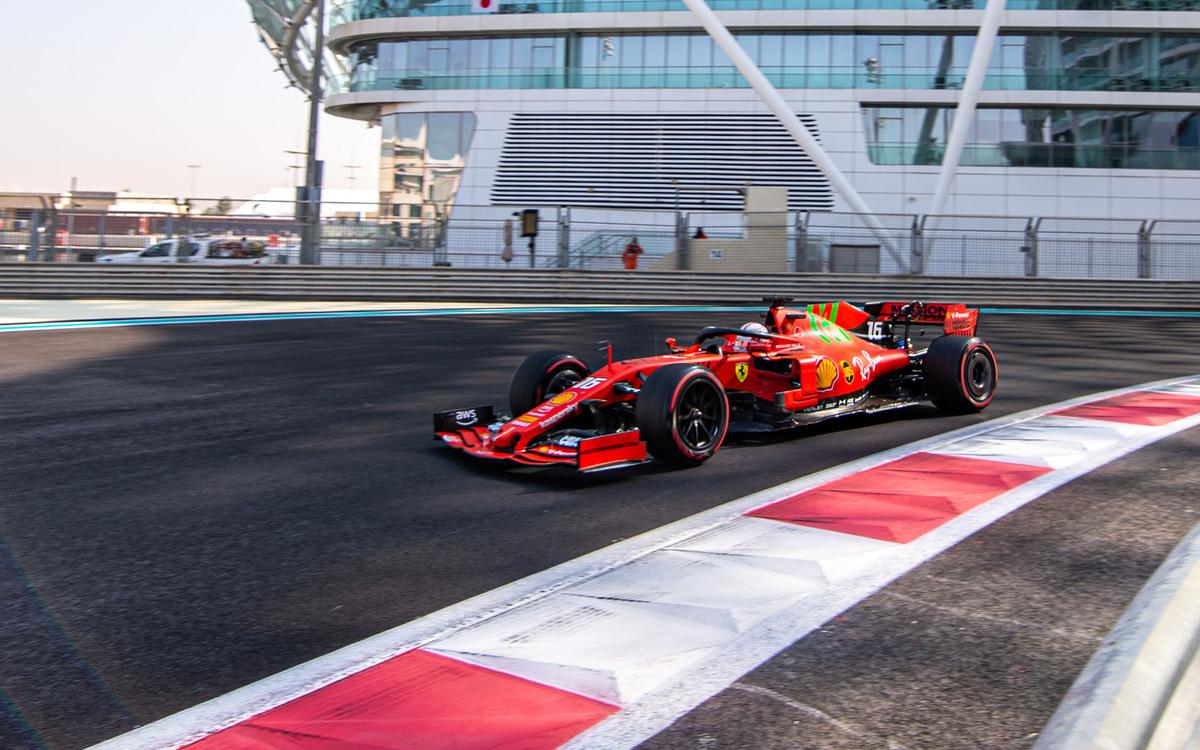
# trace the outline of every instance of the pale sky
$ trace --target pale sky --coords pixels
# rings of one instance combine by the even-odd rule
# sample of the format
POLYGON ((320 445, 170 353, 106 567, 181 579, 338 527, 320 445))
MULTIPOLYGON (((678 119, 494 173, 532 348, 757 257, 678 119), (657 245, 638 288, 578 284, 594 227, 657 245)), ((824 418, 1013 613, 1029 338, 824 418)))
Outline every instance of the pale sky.
MULTIPOLYGON (((190 192, 193 164, 203 165, 194 173, 198 197, 245 197, 291 183, 288 165, 296 162, 284 150, 304 150, 308 101, 300 90, 285 88, 288 80, 259 41, 246 0, 3 0, 4 39, 0 46, 0 191, 62 192, 69 189, 72 176, 77 177, 80 190, 120 190, 181 196, 190 192)), ((323 115, 319 155, 326 160, 326 187, 350 188, 350 164, 358 164, 356 188, 377 186, 379 131, 362 123, 323 115)))

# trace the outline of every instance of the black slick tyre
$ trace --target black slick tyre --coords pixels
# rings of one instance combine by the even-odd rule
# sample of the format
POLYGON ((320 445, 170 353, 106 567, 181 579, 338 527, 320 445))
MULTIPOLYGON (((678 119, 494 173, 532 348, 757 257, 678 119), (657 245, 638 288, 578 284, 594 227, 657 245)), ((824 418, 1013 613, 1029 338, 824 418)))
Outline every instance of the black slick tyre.
POLYGON ((589 368, 577 357, 568 353, 551 350, 544 350, 530 354, 515 371, 509 386, 509 403, 514 417, 524 414, 542 403, 548 398, 558 394, 589 376, 589 368))
POLYGON ((709 370, 696 365, 672 364, 658 369, 647 378, 638 395, 635 413, 636 423, 651 455, 669 465, 682 467, 698 465, 716 453, 724 438, 729 424, 729 403, 721 383, 709 370))
POLYGON ((998 371, 995 356, 986 343, 978 337, 952 336, 948 335, 937 338, 931 344, 923 361, 923 371, 927 395, 934 405, 946 411, 964 413, 980 411, 988 405, 994 397, 998 380, 998 371))

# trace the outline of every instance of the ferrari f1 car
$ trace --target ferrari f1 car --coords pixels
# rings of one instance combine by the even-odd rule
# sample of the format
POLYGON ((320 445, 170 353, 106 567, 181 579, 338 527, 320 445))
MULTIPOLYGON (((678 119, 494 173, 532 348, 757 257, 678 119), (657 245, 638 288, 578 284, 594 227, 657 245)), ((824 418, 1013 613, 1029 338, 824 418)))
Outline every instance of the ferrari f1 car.
POLYGON ((858 307, 843 301, 788 308, 791 298, 770 298, 764 322, 737 327, 708 326, 686 347, 668 337, 668 354, 614 362, 609 344, 607 364, 593 372, 578 356, 558 351, 540 351, 529 356, 516 370, 509 388, 509 415, 485 405, 434 414, 435 437, 474 456, 533 465, 565 465, 586 472, 622 467, 654 459, 676 466, 698 465, 715 454, 729 431, 778 431, 849 415, 901 408, 928 402, 950 412, 979 411, 992 401, 997 385, 997 363, 991 348, 975 335, 979 312, 957 303, 879 302, 858 307), (942 333, 925 348, 915 349, 909 336, 911 325, 940 325, 942 333))

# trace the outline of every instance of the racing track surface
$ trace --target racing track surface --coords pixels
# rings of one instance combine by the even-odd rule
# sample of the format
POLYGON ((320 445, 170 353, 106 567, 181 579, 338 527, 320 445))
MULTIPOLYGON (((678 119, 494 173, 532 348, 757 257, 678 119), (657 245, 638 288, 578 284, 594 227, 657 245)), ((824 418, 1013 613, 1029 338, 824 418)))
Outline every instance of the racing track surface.
MULTIPOLYGON (((504 400, 511 368, 535 348, 563 347, 597 360, 592 341, 613 339, 619 358, 649 353, 664 335, 687 336, 706 323, 741 324, 750 314, 655 313, 274 322, 0 334, 0 748, 81 748, 484 591, 652 528, 798 476, 984 419, 1109 388, 1200 371, 1193 348, 1200 323, 1182 319, 991 316, 980 329, 1001 360, 1001 392, 984 416, 945 417, 921 408, 809 430, 784 439, 735 441, 699 470, 667 471, 651 466, 590 478, 479 466, 430 440, 431 411, 504 400)), ((792 648, 649 743, 653 747, 796 747, 799 731, 811 747, 1022 747, 1045 721, 1107 628, 1166 551, 1196 520, 1195 435, 1186 432, 1060 489, 941 556, 792 648)))

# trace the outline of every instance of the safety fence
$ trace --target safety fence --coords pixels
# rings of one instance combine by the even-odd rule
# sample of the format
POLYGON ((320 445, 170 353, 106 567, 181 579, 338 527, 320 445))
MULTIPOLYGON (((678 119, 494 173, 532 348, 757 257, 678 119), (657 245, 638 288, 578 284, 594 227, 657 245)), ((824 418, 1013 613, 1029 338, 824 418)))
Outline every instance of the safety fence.
MULTIPOLYGON (((999 216, 858 215, 847 213, 792 211, 774 214, 750 214, 733 211, 659 211, 566 207, 458 206, 438 212, 416 203, 409 212, 372 204, 327 204, 321 223, 319 261, 321 265, 432 268, 619 270, 625 267, 629 246, 638 247, 637 270, 760 270, 766 272, 842 273, 1117 279, 1200 279, 1200 221, 999 216), (747 240, 755 232, 758 240, 749 263, 723 246, 747 240), (523 211, 537 210, 537 236, 523 236, 523 211)), ((0 202, 0 262, 69 262, 164 263, 189 260, 137 257, 146 248, 175 237, 246 239, 266 245, 273 264, 298 264, 304 222, 293 217, 294 204, 265 201, 127 199, 78 203, 63 197, 30 196, 28 202, 6 195, 0 202)))
POLYGON ((784 295, 802 301, 896 299, 945 300, 990 307, 1084 309, 1130 309, 1200 312, 1200 282, 1137 280, 1076 280, 813 274, 773 274, 543 270, 430 269, 266 266, 254 267, 168 266, 148 267, 89 264, 0 264, 0 298, 123 298, 432 301, 479 301, 527 303, 756 304, 765 296, 784 295))

